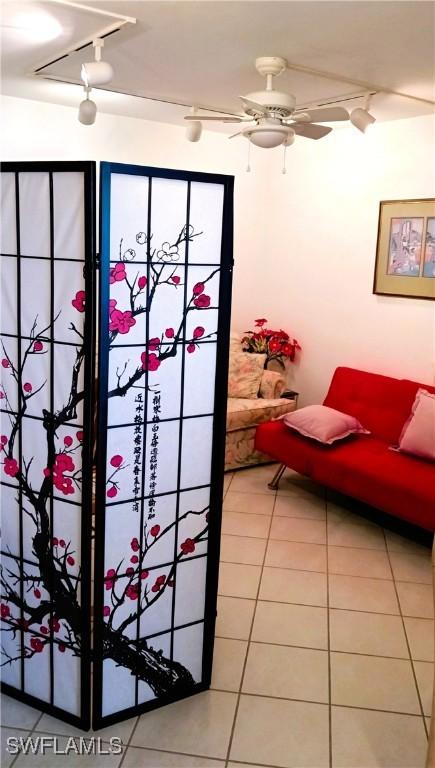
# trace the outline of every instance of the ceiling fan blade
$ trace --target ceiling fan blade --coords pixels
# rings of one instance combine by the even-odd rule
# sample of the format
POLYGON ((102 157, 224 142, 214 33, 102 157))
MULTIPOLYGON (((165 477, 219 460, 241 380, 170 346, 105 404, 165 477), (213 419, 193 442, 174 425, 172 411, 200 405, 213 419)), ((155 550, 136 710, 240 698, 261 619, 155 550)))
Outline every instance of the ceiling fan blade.
POLYGON ((244 134, 244 131, 239 131, 234 134, 231 135, 227 138, 231 139, 244 134))
POLYGON ((332 131, 331 127, 324 126, 311 123, 296 123, 292 125, 292 127, 296 134, 304 137, 317 140, 327 135, 332 131))
POLYGON ((292 118, 299 122, 324 122, 345 121, 349 120, 349 114, 345 108, 341 107, 325 107, 327 108, 310 109, 306 110, 301 114, 295 113, 292 118))
POLYGON ((243 122, 244 118, 240 117, 232 116, 203 116, 195 114, 195 115, 184 116, 184 120, 191 121, 201 121, 199 122, 208 121, 215 121, 227 123, 236 123, 243 122))
POLYGON ((241 99, 244 107, 250 109, 254 110, 262 115, 266 115, 269 111, 264 106, 243 96, 238 97, 241 99))

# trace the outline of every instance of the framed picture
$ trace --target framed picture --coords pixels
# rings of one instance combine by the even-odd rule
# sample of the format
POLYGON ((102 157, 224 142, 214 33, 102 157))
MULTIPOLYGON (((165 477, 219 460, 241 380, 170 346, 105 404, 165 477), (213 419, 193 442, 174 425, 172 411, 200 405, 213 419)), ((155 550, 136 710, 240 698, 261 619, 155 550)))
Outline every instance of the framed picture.
POLYGON ((435 299, 435 199, 425 199, 421 200, 384 201, 380 203, 376 260, 373 293, 383 295, 398 296, 428 299, 435 299))

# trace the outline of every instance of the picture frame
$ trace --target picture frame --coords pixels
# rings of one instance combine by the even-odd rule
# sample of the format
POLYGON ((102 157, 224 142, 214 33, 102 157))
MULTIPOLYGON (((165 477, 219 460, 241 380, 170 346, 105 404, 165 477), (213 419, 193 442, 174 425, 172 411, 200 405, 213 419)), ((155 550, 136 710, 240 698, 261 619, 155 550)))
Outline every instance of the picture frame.
POLYGON ((406 200, 380 201, 373 293, 378 295, 435 300, 435 199, 411 199, 406 200))

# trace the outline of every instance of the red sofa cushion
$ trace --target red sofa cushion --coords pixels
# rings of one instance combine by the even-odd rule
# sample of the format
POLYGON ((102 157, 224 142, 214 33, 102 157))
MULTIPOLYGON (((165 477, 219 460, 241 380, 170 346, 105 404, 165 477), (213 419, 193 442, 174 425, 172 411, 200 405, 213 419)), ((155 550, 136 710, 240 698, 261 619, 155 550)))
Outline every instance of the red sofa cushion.
POLYGON ((435 467, 433 463, 392 451, 384 441, 370 436, 358 436, 330 446, 324 446, 295 434, 280 421, 264 423, 258 427, 256 435, 256 448, 318 482, 387 512, 400 517, 429 530, 435 530, 435 467))
POLYGON ((301 436, 287 428, 282 421, 264 423, 257 428, 255 444, 257 449, 316 481, 429 530, 435 531, 435 463, 391 450, 389 446, 397 444, 402 428, 410 413, 417 391, 421 387, 435 394, 435 387, 407 380, 400 380, 340 366, 335 372, 323 404, 356 417, 372 435, 354 437, 331 445, 322 445, 301 436))
POLYGON ((372 373, 345 367, 338 367, 334 374, 328 392, 324 401, 324 405, 340 410, 357 418, 365 428, 371 432, 373 436, 380 438, 389 444, 397 444, 403 426, 410 413, 417 391, 421 387, 435 393, 435 388, 405 379, 401 380, 372 373))

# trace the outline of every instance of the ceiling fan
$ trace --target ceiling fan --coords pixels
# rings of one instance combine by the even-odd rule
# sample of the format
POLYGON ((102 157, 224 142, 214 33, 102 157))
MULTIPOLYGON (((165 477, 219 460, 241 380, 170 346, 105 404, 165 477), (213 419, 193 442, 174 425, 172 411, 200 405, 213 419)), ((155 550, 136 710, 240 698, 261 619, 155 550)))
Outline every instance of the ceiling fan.
POLYGON ((266 77, 266 88, 241 97, 243 114, 237 115, 224 113, 220 116, 202 116, 195 113, 185 116, 184 120, 197 122, 210 121, 218 121, 226 123, 251 123, 242 130, 229 137, 243 136, 258 147, 271 148, 281 145, 290 146, 294 141, 296 135, 317 140, 329 134, 333 128, 316 123, 350 120, 349 113, 342 107, 334 107, 316 108, 301 112, 296 110, 296 99, 294 95, 278 91, 273 88, 273 78, 281 74, 287 67, 286 59, 279 57, 261 57, 256 59, 255 65, 259 74, 266 77))

